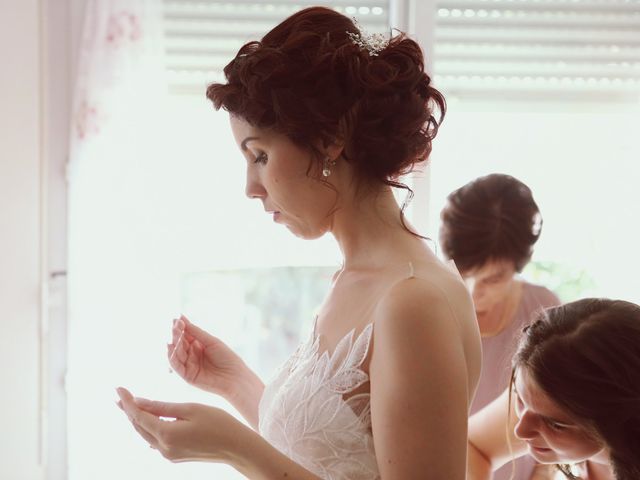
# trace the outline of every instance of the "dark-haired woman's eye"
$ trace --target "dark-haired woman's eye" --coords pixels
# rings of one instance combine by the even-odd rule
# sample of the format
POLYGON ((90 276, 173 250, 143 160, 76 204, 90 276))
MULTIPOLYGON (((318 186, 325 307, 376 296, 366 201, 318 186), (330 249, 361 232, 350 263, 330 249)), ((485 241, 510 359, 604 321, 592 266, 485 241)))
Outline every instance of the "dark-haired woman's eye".
POLYGON ((547 422, 550 428, 555 431, 563 431, 565 428, 565 426, 561 424, 551 421, 549 421, 547 422))
POLYGON ((503 280, 502 276, 495 276, 491 277, 484 279, 484 283, 490 285, 501 283, 503 280))
POLYGON ((517 393, 514 392, 515 398, 515 412, 518 417, 520 417, 520 414, 524 406, 522 401, 517 393))
POLYGON ((255 157, 254 163, 266 164, 267 162, 268 157, 267 157, 266 153, 262 152, 255 157))

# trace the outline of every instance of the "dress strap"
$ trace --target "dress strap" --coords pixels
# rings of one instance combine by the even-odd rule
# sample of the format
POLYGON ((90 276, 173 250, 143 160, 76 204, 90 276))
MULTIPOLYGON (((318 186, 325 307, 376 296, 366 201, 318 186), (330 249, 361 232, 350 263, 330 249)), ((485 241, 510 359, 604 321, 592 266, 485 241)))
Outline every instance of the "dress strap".
POLYGON ((408 277, 406 278, 413 278, 415 277, 414 268, 412 262, 409 262, 408 265, 408 277))

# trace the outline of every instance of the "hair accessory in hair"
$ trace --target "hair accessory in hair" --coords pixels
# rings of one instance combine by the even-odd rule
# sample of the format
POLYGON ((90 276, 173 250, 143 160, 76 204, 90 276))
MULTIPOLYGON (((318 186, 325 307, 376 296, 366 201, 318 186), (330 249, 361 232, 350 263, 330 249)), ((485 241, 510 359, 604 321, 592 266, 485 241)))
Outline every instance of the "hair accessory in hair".
POLYGON ((353 43, 363 49, 367 50, 370 56, 376 56, 389 45, 389 39, 383 34, 379 33, 369 34, 364 31, 355 18, 353 20, 354 24, 359 31, 358 33, 346 32, 353 43))

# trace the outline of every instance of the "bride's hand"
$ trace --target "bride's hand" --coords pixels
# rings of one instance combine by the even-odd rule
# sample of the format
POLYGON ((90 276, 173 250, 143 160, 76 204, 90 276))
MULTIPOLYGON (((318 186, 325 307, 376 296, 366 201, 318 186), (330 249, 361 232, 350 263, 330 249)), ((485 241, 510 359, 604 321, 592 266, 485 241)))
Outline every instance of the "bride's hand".
POLYGON ((248 429, 229 414, 217 408, 193 403, 173 403, 153 401, 140 398, 134 398, 129 391, 123 388, 118 388, 119 401, 118 406, 126 413, 137 432, 155 449, 172 462, 197 461, 208 461, 229 463, 233 457, 230 453, 242 447, 242 439, 248 429))
POLYGON ((171 368, 187 382, 206 391, 226 397, 233 397, 240 382, 250 374, 250 370, 238 355, 233 352, 224 342, 194 325, 186 317, 182 316, 174 321, 172 332, 172 342, 168 346, 167 354, 171 368))

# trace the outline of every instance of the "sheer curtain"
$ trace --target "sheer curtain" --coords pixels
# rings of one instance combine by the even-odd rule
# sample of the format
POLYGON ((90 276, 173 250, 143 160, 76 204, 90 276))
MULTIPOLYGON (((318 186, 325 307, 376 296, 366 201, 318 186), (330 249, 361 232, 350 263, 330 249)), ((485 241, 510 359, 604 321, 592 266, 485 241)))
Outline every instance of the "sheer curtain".
POLYGON ((86 7, 74 102, 69 179, 69 371, 67 381, 69 416, 69 476, 71 480, 127 478, 165 478, 171 466, 140 442, 114 403, 116 385, 127 385, 140 394, 166 396, 166 392, 153 390, 155 385, 170 385, 163 355, 171 318, 179 309, 179 291, 172 276, 164 274, 163 251, 158 246, 171 227, 154 223, 156 212, 176 191, 162 191, 156 179, 166 164, 162 140, 167 126, 161 0, 89 0, 86 7))

